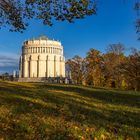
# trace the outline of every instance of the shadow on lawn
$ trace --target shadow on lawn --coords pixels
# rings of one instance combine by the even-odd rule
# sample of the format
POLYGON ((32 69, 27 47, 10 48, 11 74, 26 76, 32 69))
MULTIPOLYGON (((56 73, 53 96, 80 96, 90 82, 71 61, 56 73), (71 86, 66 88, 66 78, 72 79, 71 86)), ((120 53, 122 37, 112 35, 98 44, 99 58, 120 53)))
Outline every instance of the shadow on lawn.
POLYGON ((58 85, 52 85, 48 84, 47 86, 46 84, 47 88, 51 89, 67 91, 71 92, 75 92, 82 96, 84 96, 90 98, 94 98, 104 102, 118 105, 122 105, 133 106, 131 107, 135 106, 140 108, 140 92, 139 95, 137 94, 131 94, 126 92, 128 91, 119 91, 113 90, 115 91, 109 91, 101 89, 95 89, 93 90, 88 88, 86 89, 82 87, 74 86, 76 87, 72 86, 58 85))
MULTIPOLYGON (((82 103, 77 100, 80 97, 75 97, 74 95, 69 96, 69 94, 64 94, 63 91, 75 92, 80 96, 84 96, 90 99, 93 98, 97 99, 104 103, 109 103, 117 105, 137 106, 138 107, 140 106, 139 97, 138 95, 133 95, 121 93, 117 93, 117 91, 113 92, 108 92, 104 90, 95 90, 85 89, 81 87, 68 86, 58 85, 44 85, 40 84, 39 87, 36 83, 36 87, 32 88, 25 87, 20 85, 16 86, 12 84, 9 84, 7 88, 6 82, 2 87, 0 84, 0 105, 4 104, 9 105, 9 107, 13 105, 14 106, 12 114, 17 115, 29 113, 33 116, 35 110, 36 110, 41 113, 39 114, 35 114, 36 115, 40 115, 61 117, 65 119, 65 121, 71 122, 73 121, 78 123, 82 125, 95 126, 98 128, 102 127, 109 131, 111 131, 114 133, 122 133, 123 136, 123 126, 128 126, 129 128, 128 129, 133 127, 140 128, 140 123, 139 119, 140 113, 131 112, 118 110, 108 110, 107 108, 102 109, 97 107, 95 109, 93 106, 85 107, 88 106, 86 103, 82 103), (40 100, 43 102, 38 102, 34 101, 35 99, 40 100), (54 91, 56 90, 60 90, 60 92, 58 93, 54 91)), ((89 102, 89 100, 86 101, 89 102)))

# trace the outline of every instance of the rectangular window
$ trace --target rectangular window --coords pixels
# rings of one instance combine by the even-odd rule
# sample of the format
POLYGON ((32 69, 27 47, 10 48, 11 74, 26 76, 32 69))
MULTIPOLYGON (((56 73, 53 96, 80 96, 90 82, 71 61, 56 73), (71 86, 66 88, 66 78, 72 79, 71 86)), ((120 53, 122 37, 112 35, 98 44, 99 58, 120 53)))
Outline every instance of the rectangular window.
POLYGON ((45 48, 43 46, 43 53, 45 53, 45 48))

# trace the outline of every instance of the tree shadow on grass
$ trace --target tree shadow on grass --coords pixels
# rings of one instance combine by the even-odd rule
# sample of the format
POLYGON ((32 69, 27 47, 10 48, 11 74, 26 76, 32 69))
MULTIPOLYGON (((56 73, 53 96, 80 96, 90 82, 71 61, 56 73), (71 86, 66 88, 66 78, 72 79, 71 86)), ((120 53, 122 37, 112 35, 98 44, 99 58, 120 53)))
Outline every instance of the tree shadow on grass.
MULTIPOLYGON (((85 106, 89 106, 89 107, 93 108, 93 106, 90 106, 82 102, 82 103, 79 102, 75 100, 69 99, 70 97, 70 95, 64 94, 61 91, 58 95, 57 93, 53 94, 52 92, 47 91, 48 88, 49 89, 61 90, 66 91, 75 92, 81 96, 85 96, 89 98, 94 98, 102 101, 105 102, 114 104, 115 103, 116 105, 122 103, 120 104, 131 106, 136 105, 134 106, 138 106, 139 104, 139 102, 137 102, 139 98, 135 95, 123 94, 111 92, 98 91, 94 91, 87 89, 86 90, 80 87, 70 87, 72 86, 67 87, 62 85, 47 85, 47 89, 44 86, 45 85, 39 85, 34 91, 34 92, 28 88, 24 88, 24 86, 20 86, 17 88, 21 90, 18 90, 11 84, 8 88, 3 88, 3 91, 5 91, 19 96, 28 97, 32 99, 39 99, 45 102, 50 103, 52 103, 57 106, 56 107, 57 109, 56 110, 63 107, 65 104, 70 107, 68 108, 75 111, 71 114, 75 115, 77 110, 84 113, 81 114, 83 114, 90 117, 92 115, 90 114, 94 114, 95 119, 100 118, 99 116, 103 116, 103 120, 104 119, 107 117, 104 114, 100 113, 94 109, 92 110, 96 111, 93 113, 91 113, 90 109, 86 109, 85 106), (39 87, 40 89, 45 88, 47 92, 41 92, 39 89, 38 91, 39 87), (19 91, 20 91, 21 94, 19 94, 19 91)), ((17 103, 21 103, 25 105, 26 106, 27 104, 23 102, 18 101, 19 99, 17 98, 16 97, 14 101, 11 97, 11 95, 7 94, 6 99, 8 103, 8 101, 12 104, 17 103)), ((133 115, 133 112, 131 116, 130 114, 132 113, 130 112, 124 112, 123 113, 122 117, 123 115, 126 121, 128 117, 127 118, 126 114, 129 114, 133 121, 137 115, 138 114, 133 115)), ((115 111, 109 110, 111 111, 108 111, 109 116, 113 116, 117 118, 118 114, 122 113, 122 112, 120 112, 115 114, 116 111, 115 111)), ((72 95, 71 95, 73 99, 79 98, 72 95)), ((101 108, 96 107, 97 110, 98 108, 101 113, 101 108)), ((109 120, 110 122, 110 118, 107 118, 108 122, 109 120)), ((80 120, 79 119, 78 117, 76 121, 80 120)), ((86 99, 88 103, 90 101, 86 99)), ((102 110, 105 111, 105 109, 102 110)), ((58 113, 57 111, 56 114, 58 113)))
MULTIPOLYGON (((118 133, 124 135, 124 126, 128 126, 128 130, 131 131, 132 128, 140 128, 140 123, 139 119, 140 113, 131 112, 118 110, 109 110, 106 108, 100 109, 102 108, 98 107, 94 108, 91 104, 91 106, 89 106, 85 103, 79 101, 81 96, 82 97, 88 97, 84 100, 88 102, 90 101, 88 99, 94 98, 106 103, 116 104, 117 105, 120 103, 124 105, 132 106, 133 103, 130 102, 130 98, 135 99, 135 95, 123 94, 116 95, 117 93, 112 92, 112 93, 101 91, 95 90, 95 91, 78 87, 71 87, 73 86, 68 87, 61 85, 40 85, 35 87, 33 92, 31 88, 29 88, 22 86, 20 86, 17 88, 11 84, 8 87, 4 87, 4 86, 0 88, 0 105, 5 104, 9 106, 13 106, 12 113, 14 116, 18 116, 22 114, 25 114, 36 115, 39 117, 45 116, 46 117, 57 117, 62 118, 67 122, 76 122, 82 126, 83 125, 87 125, 92 127, 95 126, 98 128, 104 128, 107 130, 117 134, 118 133), (75 92, 73 95, 65 94, 63 93, 64 91, 75 92), (119 98, 126 98, 128 96, 129 100, 123 100, 119 98), (74 94, 78 94, 78 97, 74 96, 74 94), (55 90, 59 91, 61 92, 55 92, 55 90), (19 91, 20 88, 20 93, 19 91), (35 113, 38 112, 37 114, 35 113)), ((137 106, 139 105, 137 101, 134 105, 137 106)), ((135 133, 139 134, 139 130, 135 133)), ((66 133, 64 132, 63 134, 62 130, 62 135, 66 133)), ((60 124, 63 125, 65 124, 60 124)), ((57 133, 56 136, 57 138, 57 133)))
POLYGON ((140 93, 139 95, 137 94, 132 94, 122 91, 109 91, 105 90, 95 89, 88 88, 86 89, 82 87, 74 86, 55 85, 47 84, 46 86, 48 89, 63 90, 63 91, 76 92, 76 94, 90 98, 94 98, 96 99, 104 102, 113 104, 118 105, 123 105, 140 107, 140 93))

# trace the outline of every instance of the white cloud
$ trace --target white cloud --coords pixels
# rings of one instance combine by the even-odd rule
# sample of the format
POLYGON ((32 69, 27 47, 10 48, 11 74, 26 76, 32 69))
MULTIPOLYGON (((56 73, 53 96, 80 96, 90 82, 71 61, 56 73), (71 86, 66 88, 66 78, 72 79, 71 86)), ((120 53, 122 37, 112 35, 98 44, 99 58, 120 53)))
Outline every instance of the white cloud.
POLYGON ((19 55, 13 53, 1 52, 0 53, 0 68, 5 67, 14 67, 18 66, 19 60, 19 55))

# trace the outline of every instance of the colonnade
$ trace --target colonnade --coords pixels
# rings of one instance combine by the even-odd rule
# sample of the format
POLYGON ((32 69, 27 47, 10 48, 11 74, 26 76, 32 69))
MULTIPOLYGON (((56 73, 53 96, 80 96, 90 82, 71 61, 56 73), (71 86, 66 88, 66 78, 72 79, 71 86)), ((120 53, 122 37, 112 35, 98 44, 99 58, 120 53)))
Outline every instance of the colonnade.
POLYGON ((20 62, 20 67, 21 77, 29 77, 27 78, 38 77, 65 77, 65 64, 64 57, 63 59, 60 55, 60 57, 56 56, 55 55, 53 59, 49 59, 49 56, 46 56, 46 60, 44 60, 40 59, 40 56, 35 60, 34 61, 30 55, 29 59, 26 59, 26 57, 21 57, 20 62))
POLYGON ((49 39, 45 36, 40 36, 40 37, 26 41, 23 44, 22 49, 22 53, 20 61, 20 77, 25 78, 29 78, 36 77, 34 78, 47 77, 65 77, 65 62, 63 52, 63 47, 59 41, 51 40, 49 39))
POLYGON ((56 54, 63 55, 63 50, 61 48, 49 47, 29 47, 25 48, 24 46, 22 53, 23 51, 23 54, 34 53, 45 53, 56 54))

